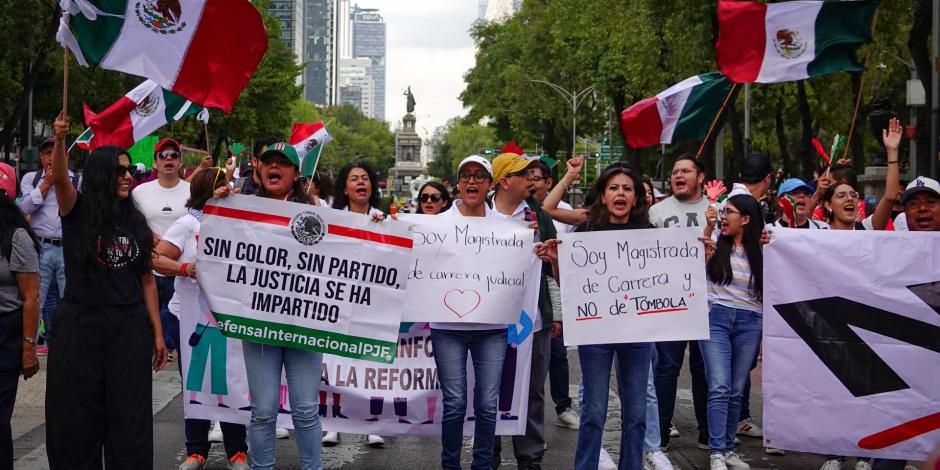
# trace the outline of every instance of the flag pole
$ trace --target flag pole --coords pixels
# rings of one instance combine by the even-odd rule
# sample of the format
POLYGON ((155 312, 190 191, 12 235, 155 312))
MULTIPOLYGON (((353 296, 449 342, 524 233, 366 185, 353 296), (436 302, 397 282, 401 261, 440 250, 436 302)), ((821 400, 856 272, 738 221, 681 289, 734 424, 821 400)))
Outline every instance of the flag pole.
POLYGON ((734 83, 730 89, 719 110, 716 114, 711 123, 707 133, 704 139, 700 145, 696 154, 696 158, 700 157, 702 154, 706 145, 710 138, 721 116, 727 107, 732 96, 735 92, 739 84, 740 83, 734 83))
POLYGON ((63 67, 63 92, 62 99, 63 105, 62 110, 67 113, 68 86, 69 76, 69 49, 63 45, 63 54, 64 58, 63 67))
POLYGON ((211 155, 210 141, 209 138, 208 124, 204 122, 204 132, 206 148, 207 154, 211 155))
MULTIPOLYGON (((857 118, 864 90, 865 80, 865 70, 868 69, 873 49, 872 45, 869 45, 863 69, 860 76, 859 89, 857 93, 853 114, 849 131, 846 140, 845 146, 842 153, 842 159, 846 159, 850 147, 857 121, 857 118)), ((873 42, 880 8, 878 5, 873 16, 871 32, 873 42)), ((835 156, 829 156, 832 158, 835 156)))

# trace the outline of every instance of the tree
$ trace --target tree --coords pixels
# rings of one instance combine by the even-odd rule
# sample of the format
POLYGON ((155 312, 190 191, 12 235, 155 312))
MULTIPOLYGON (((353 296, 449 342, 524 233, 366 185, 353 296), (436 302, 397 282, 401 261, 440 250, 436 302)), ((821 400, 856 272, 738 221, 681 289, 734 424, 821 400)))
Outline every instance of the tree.
POLYGON ((437 128, 430 142, 434 158, 430 163, 428 169, 430 175, 445 181, 456 181, 456 167, 462 159, 470 155, 477 154, 481 148, 493 148, 499 146, 495 128, 469 123, 460 118, 452 118, 443 126, 437 128))

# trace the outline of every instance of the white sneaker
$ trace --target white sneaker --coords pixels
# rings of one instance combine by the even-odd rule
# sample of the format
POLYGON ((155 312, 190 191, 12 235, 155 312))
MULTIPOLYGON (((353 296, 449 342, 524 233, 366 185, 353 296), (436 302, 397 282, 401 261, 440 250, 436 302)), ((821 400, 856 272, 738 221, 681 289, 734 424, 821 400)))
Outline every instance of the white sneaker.
POLYGON ((219 421, 213 421, 212 426, 208 434, 208 439, 210 443, 219 443, 223 442, 223 436, 221 428, 219 421))
POLYGON ((557 419, 556 424, 561 427, 572 429, 579 429, 579 418, 573 411, 570 407, 567 408, 557 415, 557 419))
POLYGON ((855 466, 855 470, 872 470, 872 467, 869 461, 864 461, 858 460, 855 466))
POLYGON ((741 459, 739 455, 732 451, 725 454, 725 461, 726 467, 730 470, 750 470, 750 466, 741 459))
POLYGON ((746 419, 738 422, 737 427, 737 434, 740 435, 749 437, 758 438, 762 437, 762 429, 755 423, 750 419, 746 419))
POLYGON ((276 430, 276 439, 288 439, 289 437, 289 433, 288 429, 279 427, 277 427, 276 430))
POLYGON ((325 432, 322 438, 321 442, 324 447, 330 447, 334 446, 339 443, 339 436, 338 432, 325 432))
POLYGON ((842 461, 838 459, 832 459, 826 461, 819 470, 842 470, 842 461))
POLYGON ((381 436, 375 435, 368 435, 367 441, 369 446, 373 448, 383 448, 385 444, 384 440, 381 436))
POLYGON ((617 464, 613 462, 613 460, 605 449, 601 447, 599 455, 599 461, 598 470, 617 470, 618 468, 617 464))
POLYGON ((671 425, 670 428, 669 432, 669 436, 672 438, 676 438, 680 437, 680 433, 674 425, 671 425))
POLYGON ((728 470, 725 460, 725 456, 719 453, 711 453, 709 460, 709 470, 728 470))
POLYGON ((644 462, 644 470, 673 470, 674 467, 666 454, 660 450, 647 452, 645 453, 644 462))

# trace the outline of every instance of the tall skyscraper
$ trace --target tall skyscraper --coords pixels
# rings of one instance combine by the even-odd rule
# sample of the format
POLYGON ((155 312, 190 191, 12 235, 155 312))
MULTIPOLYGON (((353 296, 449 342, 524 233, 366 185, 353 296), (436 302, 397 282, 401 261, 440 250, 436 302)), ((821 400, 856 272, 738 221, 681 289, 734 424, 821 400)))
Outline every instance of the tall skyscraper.
POLYGON ((386 25, 383 18, 377 9, 366 9, 356 6, 352 7, 352 58, 369 58, 371 62, 370 72, 373 83, 373 105, 371 113, 367 113, 370 117, 381 120, 385 120, 385 109, 386 57, 386 25))
POLYGON ((304 18, 304 0, 272 0, 268 10, 272 15, 279 20, 282 39, 294 53, 295 59, 299 61, 303 59, 304 55, 304 44, 305 38, 304 29, 305 25, 304 18))
POLYGON ((305 42, 304 61, 306 65, 303 73, 304 81, 304 96, 306 100, 321 106, 328 106, 334 104, 333 89, 336 82, 337 59, 334 46, 335 42, 333 33, 335 20, 336 0, 305 0, 305 42))
POLYGON ((368 116, 374 116, 375 94, 374 76, 371 69, 372 63, 371 59, 366 57, 359 58, 342 58, 339 62, 339 104, 350 104, 356 107, 364 114, 368 116))

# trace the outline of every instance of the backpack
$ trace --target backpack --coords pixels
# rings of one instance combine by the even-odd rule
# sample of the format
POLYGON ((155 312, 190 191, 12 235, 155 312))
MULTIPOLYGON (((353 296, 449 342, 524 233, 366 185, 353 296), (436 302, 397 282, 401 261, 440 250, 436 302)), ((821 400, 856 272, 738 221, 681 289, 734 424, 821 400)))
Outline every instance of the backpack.
MULTIPOLYGON (((32 185, 35 189, 43 177, 44 169, 40 169, 34 173, 34 176, 32 181, 32 185)), ((77 190, 79 189, 80 180, 81 176, 73 172, 72 183, 73 187, 77 190)))

